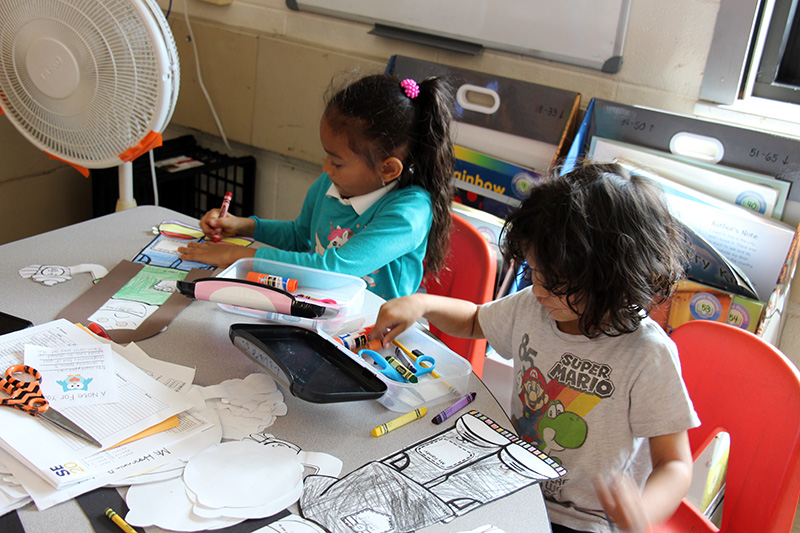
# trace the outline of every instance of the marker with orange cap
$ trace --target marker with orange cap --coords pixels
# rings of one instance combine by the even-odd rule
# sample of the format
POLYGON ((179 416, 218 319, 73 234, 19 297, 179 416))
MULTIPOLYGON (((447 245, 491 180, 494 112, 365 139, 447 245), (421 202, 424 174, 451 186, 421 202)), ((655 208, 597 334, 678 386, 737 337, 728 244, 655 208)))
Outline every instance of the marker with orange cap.
POLYGON ((296 279, 255 272, 253 271, 247 273, 246 280, 281 289, 293 292, 297 290, 298 282, 296 279))

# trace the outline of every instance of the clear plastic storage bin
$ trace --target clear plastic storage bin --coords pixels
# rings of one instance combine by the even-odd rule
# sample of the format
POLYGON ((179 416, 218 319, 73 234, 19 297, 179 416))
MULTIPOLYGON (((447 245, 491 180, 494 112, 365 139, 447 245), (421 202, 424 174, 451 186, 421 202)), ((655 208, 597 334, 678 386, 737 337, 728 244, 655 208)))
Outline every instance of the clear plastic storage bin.
MULTIPOLYGON (((378 401, 391 411, 408 412, 423 406, 430 407, 444 402, 451 403, 471 391, 467 390, 472 369, 468 361, 451 350, 438 340, 419 328, 415 327, 403 332, 397 339, 402 345, 410 350, 418 350, 436 360, 435 370, 440 377, 435 379, 431 374, 421 375, 417 384, 401 383, 384 376, 374 365, 368 365, 387 386, 387 391, 378 401)), ((338 345, 331 336, 347 333, 347 331, 338 331, 331 335, 318 329, 318 333, 338 345)), ((378 351, 383 355, 394 355, 395 347, 391 345, 378 351)), ((342 348, 355 358, 362 359, 354 353, 342 348)))
POLYGON ((236 261, 216 277, 232 279, 245 279, 250 271, 298 280, 297 290, 288 292, 295 295, 302 295, 321 300, 330 299, 335 301, 339 311, 338 315, 332 318, 309 319, 224 304, 218 304, 224 309, 231 312, 276 322, 285 323, 313 329, 320 328, 326 331, 335 331, 363 306, 366 283, 363 279, 354 276, 257 258, 244 258, 236 261))

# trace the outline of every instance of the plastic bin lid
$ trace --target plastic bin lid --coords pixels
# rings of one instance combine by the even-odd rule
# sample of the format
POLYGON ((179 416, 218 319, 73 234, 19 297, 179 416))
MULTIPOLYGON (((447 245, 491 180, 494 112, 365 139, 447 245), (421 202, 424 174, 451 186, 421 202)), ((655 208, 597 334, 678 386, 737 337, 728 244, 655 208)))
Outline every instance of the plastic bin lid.
POLYGON ((381 398, 387 389, 387 385, 372 372, 314 331, 295 326, 263 324, 232 324, 229 331, 231 342, 251 359, 260 365, 294 396, 313 403, 331 403, 381 398))

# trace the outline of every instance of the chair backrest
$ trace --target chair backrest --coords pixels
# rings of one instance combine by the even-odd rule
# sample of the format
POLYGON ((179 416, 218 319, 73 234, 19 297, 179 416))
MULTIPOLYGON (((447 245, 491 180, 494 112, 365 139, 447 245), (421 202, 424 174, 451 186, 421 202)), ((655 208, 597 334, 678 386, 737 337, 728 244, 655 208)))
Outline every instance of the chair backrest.
MULTIPOLYGON (((480 304, 489 301, 493 298, 496 280, 497 260, 494 251, 488 242, 478 230, 462 217, 452 213, 452 225, 450 247, 450 252, 444 269, 439 273, 438 280, 428 277, 422 283, 429 294, 443 295, 467 300, 480 304)), ((470 361, 473 371, 478 377, 482 376, 487 344, 485 339, 466 339, 449 336, 431 324, 430 331, 455 352, 470 361)))
MULTIPOLYGON (((723 431, 730 435, 730 448, 720 531, 725 533, 790 532, 800 493, 800 374, 795 366, 777 349, 762 339, 742 329, 716 322, 697 320, 680 325, 670 336, 678 346, 684 382, 703 425, 688 432, 693 455, 695 460, 717 434, 723 431)), ((664 526, 663 531, 718 531, 685 499, 675 516, 664 526)))

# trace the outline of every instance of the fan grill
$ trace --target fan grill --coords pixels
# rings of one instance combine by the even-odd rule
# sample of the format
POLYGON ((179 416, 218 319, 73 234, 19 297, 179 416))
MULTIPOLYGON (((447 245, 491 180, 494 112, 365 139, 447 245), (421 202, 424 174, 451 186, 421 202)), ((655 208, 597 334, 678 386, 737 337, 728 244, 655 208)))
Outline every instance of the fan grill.
POLYGON ((170 59, 165 48, 163 29, 156 24, 153 15, 134 3, 140 0, 3 0, 0 4, 0 87, 3 107, 10 119, 40 148, 63 159, 91 168, 100 168, 119 164, 119 154, 136 145, 152 130, 159 131, 166 124, 164 108, 170 105, 173 75, 177 75, 177 67, 167 65, 170 59))

